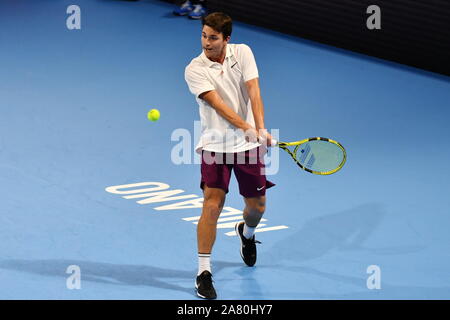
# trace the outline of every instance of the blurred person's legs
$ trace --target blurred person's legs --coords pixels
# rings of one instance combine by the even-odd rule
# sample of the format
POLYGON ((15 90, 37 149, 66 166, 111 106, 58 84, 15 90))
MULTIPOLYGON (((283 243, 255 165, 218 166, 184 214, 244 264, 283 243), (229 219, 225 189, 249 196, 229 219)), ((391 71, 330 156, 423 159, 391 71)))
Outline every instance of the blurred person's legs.
POLYGON ((188 15, 189 18, 192 19, 201 19, 205 16, 207 15, 206 4, 206 0, 196 0, 198 1, 193 1, 194 7, 194 8, 188 15))
POLYGON ((173 11, 173 14, 180 16, 184 16, 190 13, 194 8, 192 1, 188 0, 186 1, 185 1, 177 8, 173 11))
POLYGON ((174 14, 179 16, 183 16, 188 15, 189 18, 194 19, 200 19, 204 16, 206 15, 206 0, 186 0, 177 8, 173 11, 174 14))

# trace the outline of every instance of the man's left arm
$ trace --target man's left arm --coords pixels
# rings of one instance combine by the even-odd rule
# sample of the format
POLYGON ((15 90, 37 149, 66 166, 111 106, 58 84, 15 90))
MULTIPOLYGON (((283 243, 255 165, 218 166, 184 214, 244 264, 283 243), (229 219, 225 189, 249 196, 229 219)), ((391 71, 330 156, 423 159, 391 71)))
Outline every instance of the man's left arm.
MULTIPOLYGON (((266 144, 270 146, 272 137, 267 131, 264 120, 264 107, 260 91, 259 81, 258 77, 245 82, 251 103, 252 107, 253 114, 255 122, 255 128, 259 133, 261 137, 266 139, 266 144)), ((260 141, 262 143, 264 142, 260 141)))

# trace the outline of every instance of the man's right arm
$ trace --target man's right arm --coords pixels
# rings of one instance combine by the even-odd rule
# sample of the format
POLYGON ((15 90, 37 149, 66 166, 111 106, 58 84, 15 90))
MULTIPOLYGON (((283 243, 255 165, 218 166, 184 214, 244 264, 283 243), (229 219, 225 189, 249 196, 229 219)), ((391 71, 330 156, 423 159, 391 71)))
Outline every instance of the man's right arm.
POLYGON ((200 69, 196 68, 190 64, 185 70, 185 78, 190 90, 192 93, 208 103, 211 107, 215 109, 217 113, 234 126, 239 129, 243 130, 249 142, 256 142, 258 135, 256 129, 254 128, 240 117, 236 112, 226 104, 214 88, 214 87, 200 69))
MULTIPOLYGON (((222 117, 233 125, 237 128, 241 129, 246 132, 246 136, 252 137, 254 135, 256 140, 257 135, 256 133, 256 129, 246 122, 233 110, 228 106, 226 104, 220 96, 215 90, 210 90, 199 95, 199 99, 200 98, 204 100, 219 113, 222 117)), ((256 141, 253 139, 249 139, 253 142, 256 141)))

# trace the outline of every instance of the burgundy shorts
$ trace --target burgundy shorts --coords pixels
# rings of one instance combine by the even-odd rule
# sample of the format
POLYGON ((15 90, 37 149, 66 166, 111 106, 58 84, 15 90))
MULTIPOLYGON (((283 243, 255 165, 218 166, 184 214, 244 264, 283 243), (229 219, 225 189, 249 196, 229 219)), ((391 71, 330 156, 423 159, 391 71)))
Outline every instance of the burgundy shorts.
POLYGON ((240 195, 247 198, 264 196, 267 189, 276 185, 267 180, 265 174, 264 155, 266 151, 265 147, 259 147, 254 149, 243 152, 235 153, 221 153, 206 151, 202 151, 201 172, 201 181, 200 188, 203 189, 205 184, 211 188, 219 188, 228 193, 228 188, 232 171, 233 169, 239 186, 240 195))

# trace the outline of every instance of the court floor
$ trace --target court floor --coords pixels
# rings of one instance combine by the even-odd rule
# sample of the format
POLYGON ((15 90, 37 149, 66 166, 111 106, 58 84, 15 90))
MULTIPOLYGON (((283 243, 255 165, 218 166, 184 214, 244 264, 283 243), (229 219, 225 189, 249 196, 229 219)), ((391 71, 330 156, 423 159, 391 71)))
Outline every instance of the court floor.
MULTIPOLYGON (((199 109, 184 80, 184 68, 200 51, 200 22, 172 16, 172 5, 159 1, 76 0, 81 12, 81 30, 68 30, 66 10, 74 1, 47 1, 18 0, 0 2, 0 38, 3 44, 0 57, 0 299, 196 299, 193 282, 197 271, 196 222, 201 211, 200 169, 193 151, 199 109), (145 116, 150 108, 160 109, 161 119, 150 123, 145 116), (185 144, 183 165, 173 161, 181 142, 185 144), (73 270, 79 270, 80 282, 75 281, 73 270)), ((275 158, 269 179, 277 185, 267 192, 267 209, 257 237, 259 258, 255 268, 244 267, 232 226, 241 219, 243 202, 233 177, 212 256, 212 268, 219 299, 450 299, 450 248, 449 151, 450 79, 445 77, 236 22, 231 43, 246 43, 252 48, 259 68, 267 127, 279 130, 280 140, 297 140, 321 135, 339 140, 349 152, 345 168, 331 176, 316 176, 299 170, 287 154, 279 154, 279 166, 275 158)))

